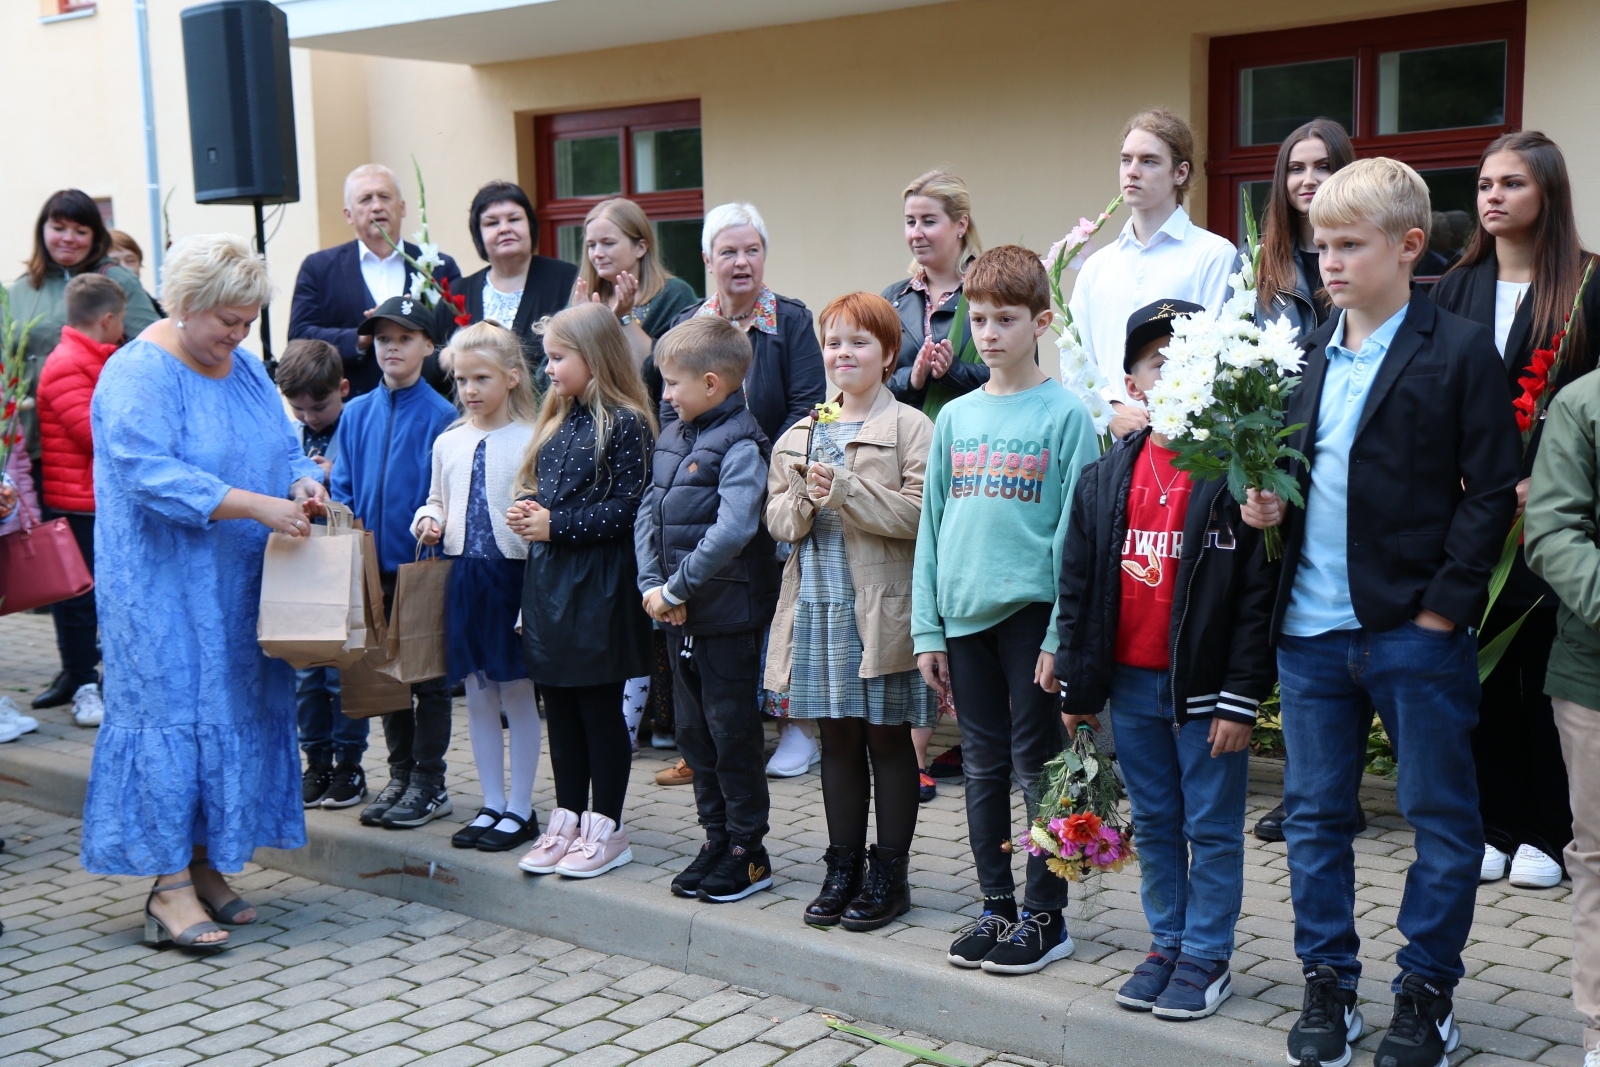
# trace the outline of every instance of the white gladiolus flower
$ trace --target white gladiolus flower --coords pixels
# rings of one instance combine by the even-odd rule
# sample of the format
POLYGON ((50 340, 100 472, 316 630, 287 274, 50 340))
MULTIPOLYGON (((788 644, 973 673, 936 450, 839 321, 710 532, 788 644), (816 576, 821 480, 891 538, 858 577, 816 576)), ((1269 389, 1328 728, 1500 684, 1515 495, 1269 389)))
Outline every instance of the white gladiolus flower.
POLYGON ((444 261, 436 244, 418 242, 421 252, 416 261, 429 269, 443 266, 444 261))
POLYGON ((425 279, 422 274, 418 273, 412 275, 409 291, 410 299, 415 302, 421 302, 423 299, 423 294, 425 283, 425 279))

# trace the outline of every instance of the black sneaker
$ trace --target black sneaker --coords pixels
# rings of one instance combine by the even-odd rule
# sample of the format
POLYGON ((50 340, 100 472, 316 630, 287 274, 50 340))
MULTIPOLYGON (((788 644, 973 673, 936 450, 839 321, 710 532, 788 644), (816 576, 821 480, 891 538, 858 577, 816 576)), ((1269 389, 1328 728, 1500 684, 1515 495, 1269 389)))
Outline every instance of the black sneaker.
POLYGON ((926 769, 930 776, 936 779, 958 779, 963 777, 963 771, 961 745, 958 744, 932 760, 926 769))
POLYGON ((443 775, 430 775, 413 772, 404 794, 382 817, 381 824, 385 829, 412 828, 424 825, 433 820, 450 814, 453 809, 451 801, 443 782, 443 775))
POLYGON ((1288 1062, 1296 1067, 1344 1067, 1352 1057, 1351 1044, 1361 1038, 1365 1024, 1356 1003, 1356 991, 1340 987, 1337 973, 1329 965, 1320 965, 1305 972, 1306 985, 1302 1010, 1288 1037, 1288 1062))
POLYGON ((331 780, 327 790, 321 801, 321 806, 325 808, 340 809, 353 806, 365 798, 368 794, 364 771, 359 764, 349 761, 343 761, 332 769, 331 780))
POLYGON ((1375 1058, 1376 1067, 1447 1067, 1449 1054, 1459 1046, 1460 1032, 1453 1015, 1453 1006, 1450 994, 1418 975, 1409 973, 1402 976, 1400 992, 1396 994, 1394 1010, 1389 1029, 1379 1045, 1375 1058))
POLYGON ((689 898, 696 898, 702 882, 716 866, 728 848, 727 843, 708 840, 702 846, 694 860, 674 878, 671 884, 671 890, 674 895, 689 898))
POLYGON ((1061 911, 1044 911, 1032 912, 1024 910, 1019 921, 1008 928, 1004 936, 981 962, 982 969, 990 973, 1021 974, 1037 972, 1054 961, 1070 957, 1075 947, 1067 931, 1061 911))
POLYGON ((720 903, 736 901, 772 886, 770 861, 766 850, 759 846, 751 850, 739 845, 731 845, 727 852, 722 855, 710 873, 703 877, 698 886, 696 895, 702 900, 720 903))
POLYGON ((979 968, 984 960, 1000 941, 1011 924, 1011 920, 1002 915, 986 910, 975 922, 960 930, 947 955, 948 961, 959 967, 973 969, 979 968))
POLYGON ((363 825, 374 826, 380 825, 383 817, 404 795, 409 781, 410 771, 391 769, 391 780, 371 803, 360 813, 359 820, 363 825))
POLYGON ((1263 841, 1276 842, 1284 840, 1282 825, 1287 813, 1283 806, 1279 805, 1259 818, 1253 830, 1254 836, 1263 841))
POLYGON ((302 776, 302 791, 303 807, 308 809, 321 806, 323 799, 327 794, 332 781, 333 768, 330 764, 311 763, 306 766, 302 776))

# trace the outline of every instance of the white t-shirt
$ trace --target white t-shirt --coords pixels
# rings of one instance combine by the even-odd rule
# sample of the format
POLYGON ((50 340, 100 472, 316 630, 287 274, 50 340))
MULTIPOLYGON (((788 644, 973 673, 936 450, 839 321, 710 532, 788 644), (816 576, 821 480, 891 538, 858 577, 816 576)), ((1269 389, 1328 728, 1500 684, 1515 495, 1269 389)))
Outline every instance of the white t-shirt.
POLYGON ((367 287, 377 306, 389 299, 403 294, 405 285, 405 264, 398 250, 394 250, 386 257, 380 258, 361 242, 359 254, 360 268, 367 287))
POLYGON ((1494 339, 1501 356, 1505 357, 1505 349, 1513 321, 1520 304, 1529 291, 1531 283, 1515 283, 1496 280, 1495 316, 1494 321, 1494 339))
POLYGON ((1107 399, 1127 403, 1123 363, 1128 319, 1133 312, 1159 299, 1179 299, 1197 303, 1215 315, 1227 299, 1228 277, 1239 269, 1237 252, 1229 241, 1192 223, 1184 208, 1178 207, 1146 245, 1137 241, 1130 218, 1113 242, 1091 254, 1080 272, 1068 304, 1081 340, 1111 386, 1104 392, 1107 399))

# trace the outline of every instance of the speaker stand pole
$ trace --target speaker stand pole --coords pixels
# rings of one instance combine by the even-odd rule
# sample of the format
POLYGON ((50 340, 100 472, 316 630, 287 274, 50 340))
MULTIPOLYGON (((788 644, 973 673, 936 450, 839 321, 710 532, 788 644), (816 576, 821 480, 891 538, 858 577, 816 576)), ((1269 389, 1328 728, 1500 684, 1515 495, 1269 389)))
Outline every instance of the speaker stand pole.
MULTIPOLYGON (((275 380, 276 366, 272 351, 269 310, 268 305, 263 304, 259 311, 261 344, 263 362, 269 378, 275 380)), ((255 230, 255 242, 258 253, 265 257, 266 253, 266 241, 264 221, 263 201, 257 198, 253 203, 255 230)))

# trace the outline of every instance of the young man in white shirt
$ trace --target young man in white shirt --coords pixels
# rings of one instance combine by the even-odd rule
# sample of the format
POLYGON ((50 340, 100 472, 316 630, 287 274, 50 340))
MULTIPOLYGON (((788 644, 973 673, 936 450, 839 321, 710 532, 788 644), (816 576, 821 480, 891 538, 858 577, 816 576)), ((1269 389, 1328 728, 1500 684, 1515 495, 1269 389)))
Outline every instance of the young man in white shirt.
POLYGON ((1109 429, 1116 438, 1143 428, 1149 419, 1142 405, 1130 404, 1124 387, 1122 365, 1125 327, 1131 312, 1158 298, 1175 298, 1199 304, 1215 315, 1227 298, 1227 277, 1238 269, 1237 254, 1231 242, 1194 224, 1181 205, 1194 179, 1194 135, 1183 119, 1161 108, 1135 114, 1125 127, 1119 169, 1119 188, 1132 216, 1112 243, 1092 254, 1082 268, 1068 304, 1080 338, 1109 385, 1105 393, 1116 414, 1109 429))

